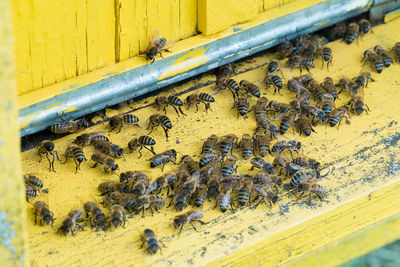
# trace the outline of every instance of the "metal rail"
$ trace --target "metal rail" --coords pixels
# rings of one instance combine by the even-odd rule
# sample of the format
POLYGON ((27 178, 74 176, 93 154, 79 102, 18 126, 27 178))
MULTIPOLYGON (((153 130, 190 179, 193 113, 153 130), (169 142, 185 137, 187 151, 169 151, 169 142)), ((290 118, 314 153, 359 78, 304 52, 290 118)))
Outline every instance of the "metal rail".
POLYGON ((227 37, 209 43, 188 51, 183 51, 178 54, 126 72, 83 87, 79 89, 61 94, 20 110, 20 125, 25 125, 21 129, 21 136, 29 135, 44 129, 53 123, 59 120, 57 113, 64 110, 67 118, 74 118, 86 115, 104 108, 108 105, 113 105, 132 98, 139 96, 210 70, 277 45, 286 40, 290 40, 300 34, 313 32, 368 11, 373 4, 373 0, 330 0, 267 22, 252 28, 240 30, 227 37), (195 50, 202 51, 197 54, 195 50))

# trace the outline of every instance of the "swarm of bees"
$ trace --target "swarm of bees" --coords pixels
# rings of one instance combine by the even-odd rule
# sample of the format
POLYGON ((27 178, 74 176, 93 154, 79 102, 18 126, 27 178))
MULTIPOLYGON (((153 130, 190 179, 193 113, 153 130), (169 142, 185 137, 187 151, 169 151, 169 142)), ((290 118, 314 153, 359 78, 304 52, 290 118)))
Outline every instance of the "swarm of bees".
MULTIPOLYGON (((213 133, 204 141, 199 156, 184 155, 173 148, 157 153, 153 147, 158 143, 151 135, 160 125, 168 142, 169 132, 173 126, 167 110, 170 105, 177 115, 186 116, 181 107, 186 104, 187 110, 202 103, 207 113, 215 99, 212 95, 204 92, 189 94, 183 102, 177 95, 158 96, 152 105, 159 111, 148 118, 148 135, 139 135, 130 140, 124 148, 111 142, 108 137, 99 132, 85 133, 77 136, 64 152, 64 164, 71 157, 75 163, 75 174, 80 168, 82 163, 87 160, 83 149, 91 145, 95 151, 90 158, 94 168, 100 165, 106 173, 114 173, 120 170, 118 162, 127 153, 138 152, 139 158, 143 156, 142 149, 146 148, 150 168, 162 168, 167 164, 176 166, 158 177, 150 177, 146 171, 136 170, 120 171, 119 180, 111 179, 98 184, 97 191, 104 199, 100 202, 85 202, 81 208, 70 211, 57 229, 57 233, 74 235, 79 230, 83 230, 87 223, 93 228, 107 229, 125 227, 127 214, 152 214, 166 207, 180 212, 170 224, 181 233, 184 227, 190 224, 197 232, 194 222, 206 224, 203 220, 204 210, 183 211, 189 206, 201 209, 207 199, 215 201, 214 209, 218 208, 223 213, 246 207, 254 209, 264 203, 269 209, 281 199, 284 189, 293 195, 298 194, 296 201, 306 194, 311 205, 313 196, 322 201, 328 191, 320 184, 329 173, 321 174, 323 167, 319 161, 305 156, 301 141, 284 137, 290 130, 300 135, 309 136, 315 132, 318 124, 339 128, 343 118, 348 125, 352 114, 368 113, 369 109, 363 98, 363 93, 369 82, 375 82, 370 72, 363 72, 351 79, 343 77, 336 82, 330 77, 318 81, 310 74, 301 75, 303 68, 309 72, 315 67, 315 59, 321 58, 323 68, 325 63, 328 71, 333 59, 332 51, 319 36, 306 34, 282 43, 279 47, 281 58, 288 58, 289 69, 300 68, 300 75, 284 81, 284 74, 278 61, 272 60, 266 64, 265 76, 261 87, 247 80, 236 81, 233 76, 237 73, 231 63, 216 69, 216 94, 226 89, 232 94, 232 109, 236 109, 237 117, 249 118, 254 110, 254 130, 239 136, 231 132, 219 137, 213 133), (262 94, 262 89, 274 88, 274 95, 286 88, 293 98, 288 104, 269 99, 262 94), (251 169, 244 173, 237 172, 243 161, 249 161, 251 169), (335 102, 343 91, 342 97, 348 97, 347 105, 339 105, 335 102)), ((328 31, 328 39, 333 40, 341 38, 348 44, 372 30, 370 22, 364 19, 356 23, 339 23, 328 31)), ((364 52, 363 62, 370 62, 378 73, 394 62, 392 53, 400 63, 400 43, 396 43, 394 47, 389 51, 378 45, 364 52)), ((140 232, 142 244, 150 254, 157 254, 163 244, 154 231, 148 228, 140 232)), ((132 114, 119 114, 108 119, 108 126, 119 133, 124 125, 133 125, 139 127, 139 118, 132 114)), ((42 201, 36 201, 34 205, 35 224, 38 217, 40 224, 53 224, 55 218, 48 205, 42 201)), ((145 53, 148 60, 155 61, 155 57, 168 50, 167 40, 158 34, 154 36, 150 46, 145 53)), ((62 123, 51 125, 50 130, 55 133, 74 133, 86 127, 84 120, 68 121, 63 119, 62 123)), ((49 170, 54 171, 55 157, 59 158, 53 142, 44 140, 37 149, 40 158, 45 155, 49 163, 49 170)), ((44 184, 34 175, 24 175, 27 201, 37 196, 44 184)))

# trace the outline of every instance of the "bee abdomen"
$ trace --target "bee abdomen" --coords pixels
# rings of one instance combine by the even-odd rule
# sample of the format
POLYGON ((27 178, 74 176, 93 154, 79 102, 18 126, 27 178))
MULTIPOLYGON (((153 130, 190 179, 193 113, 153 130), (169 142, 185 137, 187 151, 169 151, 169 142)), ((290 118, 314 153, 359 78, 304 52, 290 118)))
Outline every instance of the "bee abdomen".
POLYGON ((282 82, 282 78, 281 80, 280 76, 276 75, 273 75, 272 74, 271 79, 274 84, 274 85, 280 89, 281 89, 283 85, 282 82))
POLYGON ((347 44, 350 44, 357 38, 358 34, 357 32, 346 32, 345 36, 345 40, 347 44))
POLYGON ((259 144, 258 149, 258 150, 260 154, 262 157, 266 156, 269 152, 269 146, 267 145, 262 145, 260 146, 259 144))
POLYGON ((138 139, 139 144, 144 145, 155 145, 156 143, 156 141, 152 138, 149 136, 143 135, 145 136, 140 136, 138 139))
POLYGON ((384 65, 385 67, 389 67, 391 65, 392 61, 393 60, 389 57, 382 57, 383 59, 384 65))
POLYGON ((94 144, 98 141, 109 141, 109 140, 106 136, 102 135, 99 135, 95 137, 91 140, 91 142, 89 143, 94 144))
POLYGON ((205 102, 214 102, 215 100, 212 96, 206 93, 200 93, 199 95, 199 99, 205 102))
POLYGON ((334 127, 338 122, 340 118, 339 116, 332 116, 334 117, 330 117, 329 122, 331 127, 334 127))
POLYGON ((291 119, 290 118, 286 118, 284 117, 281 122, 279 128, 279 130, 281 134, 285 134, 289 128, 290 127, 290 123, 291 119))
POLYGON ((278 62, 274 61, 271 61, 268 65, 268 72, 272 73, 273 72, 276 70, 277 70, 278 66, 278 62))
POLYGON ((221 169, 221 174, 224 176, 228 176, 232 175, 232 174, 234 170, 232 167, 223 166, 221 169))
POLYGON ((238 105, 238 111, 241 116, 243 116, 247 114, 249 106, 248 104, 244 105, 238 105))
POLYGON ((219 204, 220 209, 223 213, 226 212, 229 206, 230 201, 230 197, 226 196, 224 196, 220 199, 219 204))
POLYGON ((322 107, 322 111, 326 114, 328 115, 332 110, 332 106, 329 104, 323 104, 322 107))
POLYGON ((37 190, 32 187, 26 187, 26 197, 30 198, 31 197, 36 197, 37 195, 37 190))
POLYGON ((242 151, 242 157, 245 159, 249 159, 253 153, 253 149, 251 148, 244 148, 242 151))
POLYGON ((73 155, 73 156, 78 162, 82 162, 84 159, 85 158, 84 153, 82 149, 78 147, 74 147, 72 151, 73 155))
POLYGON ((241 188, 238 193, 238 203, 242 206, 244 206, 248 201, 250 193, 246 188, 241 188))
POLYGON ((238 84, 235 80, 231 79, 227 79, 226 82, 227 86, 231 89, 237 92, 241 89, 240 88, 238 84))
POLYGON ((123 115, 123 122, 127 124, 137 124, 139 121, 138 117, 134 116, 136 115, 130 114, 127 114, 123 115))
POLYGON ((183 106, 183 103, 182 102, 178 97, 174 96, 168 96, 167 101, 168 99, 168 102, 174 105, 179 106, 183 106))
POLYGON ((201 168, 205 166, 212 161, 213 161, 213 158, 211 157, 204 157, 206 158, 201 158, 199 162, 199 167, 201 168))
POLYGON ((159 119, 161 124, 167 128, 170 129, 172 128, 172 124, 170 120, 167 116, 161 115, 159 119))
POLYGON ((324 61, 329 61, 331 59, 332 55, 332 50, 330 48, 326 47, 325 47, 322 49, 322 53, 324 61))

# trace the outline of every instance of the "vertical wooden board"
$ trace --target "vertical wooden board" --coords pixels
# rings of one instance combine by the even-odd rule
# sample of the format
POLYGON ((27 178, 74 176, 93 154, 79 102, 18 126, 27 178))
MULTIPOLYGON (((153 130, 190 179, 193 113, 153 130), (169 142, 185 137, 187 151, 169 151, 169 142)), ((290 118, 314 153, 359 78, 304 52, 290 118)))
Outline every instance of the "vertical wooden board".
POLYGON ((282 5, 284 0, 264 0, 265 11, 282 5))
POLYGON ((135 0, 119 0, 120 7, 119 8, 119 32, 120 33, 116 32, 116 38, 119 38, 120 52, 120 60, 124 60, 132 57, 133 56, 138 54, 137 33, 135 22, 136 18, 135 7, 135 0))
POLYGON ((137 40, 139 48, 140 53, 144 52, 148 46, 149 45, 149 41, 151 37, 151 33, 149 37, 148 34, 148 25, 149 21, 147 13, 148 0, 135 0, 135 12, 136 16, 135 25, 136 26, 135 31, 137 34, 137 40))
POLYGON ((12 15, 12 19, 14 31, 16 58, 16 70, 18 90, 19 95, 30 91, 32 87, 31 62, 31 48, 28 27, 29 29, 29 22, 31 10, 28 0, 17 0, 11 1, 12 15))
POLYGON ((186 38, 194 35, 197 34, 198 10, 198 0, 178 0, 180 1, 179 10, 179 19, 180 39, 186 38))
POLYGON ((87 12, 88 5, 87 1, 76 0, 77 4, 75 12, 76 13, 74 33, 72 38, 76 39, 76 43, 74 44, 75 62, 77 75, 80 75, 89 71, 89 67, 88 60, 89 56, 88 37, 88 26, 87 28, 88 20, 88 10, 87 12))

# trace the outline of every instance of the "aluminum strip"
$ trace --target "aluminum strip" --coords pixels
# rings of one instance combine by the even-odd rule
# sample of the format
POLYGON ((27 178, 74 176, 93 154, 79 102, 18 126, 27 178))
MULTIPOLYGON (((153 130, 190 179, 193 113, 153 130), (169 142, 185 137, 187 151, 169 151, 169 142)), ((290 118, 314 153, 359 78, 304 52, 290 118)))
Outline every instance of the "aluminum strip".
POLYGON ((67 118, 74 118, 83 116, 102 109, 107 105, 113 105, 134 97, 139 96, 210 70, 277 45, 285 40, 289 40, 300 34, 313 32, 368 11, 372 4, 373 0, 330 0, 270 21, 255 27, 239 31, 229 36, 191 50, 182 52, 178 54, 126 72, 86 86, 79 89, 56 96, 20 110, 21 137, 37 132, 46 128, 51 124, 59 120, 57 113, 64 112, 67 118))

